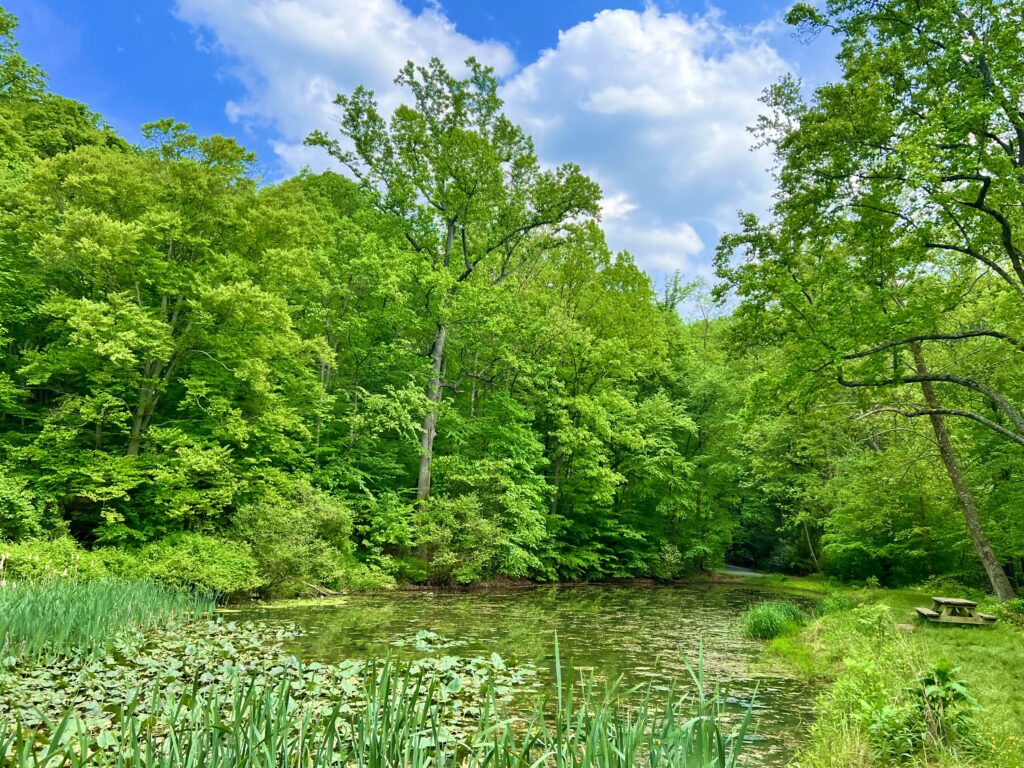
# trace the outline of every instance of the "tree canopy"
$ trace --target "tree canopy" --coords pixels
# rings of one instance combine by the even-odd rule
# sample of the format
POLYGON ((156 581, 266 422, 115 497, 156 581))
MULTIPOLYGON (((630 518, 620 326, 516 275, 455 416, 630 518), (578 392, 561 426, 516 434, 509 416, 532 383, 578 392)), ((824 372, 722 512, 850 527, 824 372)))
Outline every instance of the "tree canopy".
POLYGON ((184 580, 213 562, 234 564, 202 582, 222 590, 284 594, 409 581, 458 585, 491 579, 675 578, 728 561, 765 569, 902 583, 947 576, 1010 596, 1024 578, 1024 92, 1024 9, 1001 1, 833 0, 820 7, 797 3, 788 16, 803 36, 838 35, 840 78, 810 91, 790 77, 770 89, 754 137, 775 151, 777 194, 767 216, 746 215, 717 251, 717 285, 673 279, 658 287, 629 254, 610 250, 600 224, 600 188, 576 166, 545 167, 527 134, 504 114, 496 74, 472 59, 454 71, 438 60, 404 67, 396 79, 409 98, 388 116, 364 87, 337 97, 340 133, 311 132, 308 141, 339 161, 337 172, 305 173, 272 184, 253 177, 254 156, 229 137, 202 137, 172 118, 147 124, 141 147, 126 142, 87 107, 49 92, 44 73, 18 53, 13 16, 0 13, 0 542, 29 542, 56 559, 88 555, 109 572, 146 564, 184 580))

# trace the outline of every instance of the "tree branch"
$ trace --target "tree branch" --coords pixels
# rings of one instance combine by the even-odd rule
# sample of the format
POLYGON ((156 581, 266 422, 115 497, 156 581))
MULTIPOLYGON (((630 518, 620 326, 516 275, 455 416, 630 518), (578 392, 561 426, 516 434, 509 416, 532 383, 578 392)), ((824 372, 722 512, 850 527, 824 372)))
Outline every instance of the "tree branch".
POLYGON ((893 413, 908 418, 912 418, 939 415, 956 416, 971 419, 985 426, 1019 445, 1024 446, 1024 435, 1017 434, 993 421, 971 411, 943 408, 928 409, 924 408, 916 408, 912 411, 907 411, 894 407, 879 407, 863 413, 857 418, 863 418, 880 413, 893 413))
POLYGON ((952 383, 979 393, 987 398, 1012 421, 1019 435, 1024 439, 1024 416, 1002 395, 983 383, 970 379, 949 374, 930 373, 923 375, 914 375, 871 382, 859 381, 852 381, 845 379, 840 369, 837 373, 837 381, 841 386, 855 388, 869 388, 895 386, 900 386, 905 384, 931 382, 952 383))
POLYGON ((869 349, 844 355, 843 359, 852 360, 866 357, 891 348, 922 341, 952 341, 980 337, 989 337, 1003 340, 1024 351, 1024 343, 1014 337, 1001 332, 990 330, 976 330, 955 334, 926 334, 887 342, 869 349))

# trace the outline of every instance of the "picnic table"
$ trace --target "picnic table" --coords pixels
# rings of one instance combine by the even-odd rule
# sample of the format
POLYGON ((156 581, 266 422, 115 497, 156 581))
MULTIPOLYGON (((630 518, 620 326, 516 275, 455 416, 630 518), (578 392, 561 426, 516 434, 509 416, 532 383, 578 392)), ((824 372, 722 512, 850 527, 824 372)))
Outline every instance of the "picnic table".
POLYGON ((933 608, 919 607, 915 609, 918 615, 933 623, 943 623, 982 626, 989 625, 997 621, 996 617, 977 611, 977 602, 959 598, 933 597, 933 608))

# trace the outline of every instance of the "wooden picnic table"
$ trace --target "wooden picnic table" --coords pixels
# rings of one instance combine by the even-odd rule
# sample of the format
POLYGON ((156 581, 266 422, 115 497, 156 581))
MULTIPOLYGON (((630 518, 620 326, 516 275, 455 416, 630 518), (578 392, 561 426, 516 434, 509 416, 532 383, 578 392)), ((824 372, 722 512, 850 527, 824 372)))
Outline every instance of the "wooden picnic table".
POLYGON ((920 616, 932 622, 971 625, 988 625, 993 623, 997 620, 995 616, 991 616, 977 611, 977 602, 959 598, 933 597, 933 605, 931 609, 919 607, 915 609, 920 616))

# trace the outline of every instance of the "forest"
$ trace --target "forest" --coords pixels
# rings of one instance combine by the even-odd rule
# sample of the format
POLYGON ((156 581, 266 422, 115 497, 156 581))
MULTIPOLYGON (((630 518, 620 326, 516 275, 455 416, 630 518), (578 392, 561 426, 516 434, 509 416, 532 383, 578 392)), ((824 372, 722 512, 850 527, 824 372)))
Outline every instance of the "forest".
POLYGON ((472 58, 456 73, 438 59, 409 64, 396 76, 408 99, 389 115, 366 88, 336 97, 337 132, 311 131, 306 143, 336 161, 335 170, 274 181, 253 176, 254 155, 228 136, 198 136, 186 124, 154 114, 140 146, 125 141, 89 106, 50 92, 44 71, 19 53, 16 18, 0 11, 0 549, 9 577, 55 573, 134 575, 232 596, 284 596, 405 584, 461 585, 499 581, 591 581, 644 577, 667 581, 728 564, 899 587, 942 577, 1010 599, 1024 578, 1024 7, 1002 2, 831 0, 823 9, 797 3, 787 18, 808 41, 829 34, 840 40, 840 78, 809 93, 792 77, 770 88, 750 141, 773 150, 777 190, 770 211, 747 214, 719 245, 713 282, 677 277, 657 285, 626 252, 611 252, 601 229, 601 188, 576 165, 545 166, 526 132, 503 114, 499 78, 472 58))

